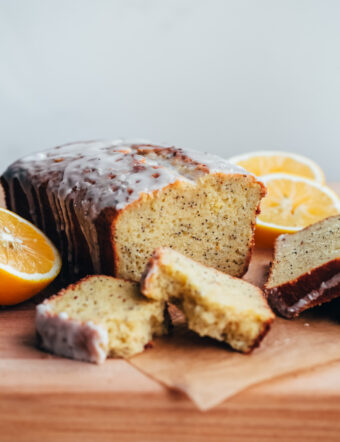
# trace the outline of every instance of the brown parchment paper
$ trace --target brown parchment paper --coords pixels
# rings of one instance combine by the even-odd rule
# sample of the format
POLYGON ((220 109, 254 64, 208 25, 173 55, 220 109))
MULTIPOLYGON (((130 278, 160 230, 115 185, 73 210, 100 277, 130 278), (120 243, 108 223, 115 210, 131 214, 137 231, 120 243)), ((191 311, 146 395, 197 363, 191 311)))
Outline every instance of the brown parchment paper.
MULTIPOLYGON (((259 348, 249 355, 240 354, 231 350, 228 346, 208 338, 202 338, 187 330, 182 316, 175 308, 171 309, 175 327, 172 335, 157 339, 152 348, 130 359, 130 363, 154 379, 169 387, 182 391, 190 397, 202 411, 213 407, 250 386, 282 375, 304 370, 336 360, 340 358, 340 324, 330 303, 327 308, 320 308, 303 315, 298 319, 292 320, 276 319, 270 331, 259 348)), ((271 255, 266 251, 257 250, 254 254, 249 271, 244 278, 262 287, 271 255)))

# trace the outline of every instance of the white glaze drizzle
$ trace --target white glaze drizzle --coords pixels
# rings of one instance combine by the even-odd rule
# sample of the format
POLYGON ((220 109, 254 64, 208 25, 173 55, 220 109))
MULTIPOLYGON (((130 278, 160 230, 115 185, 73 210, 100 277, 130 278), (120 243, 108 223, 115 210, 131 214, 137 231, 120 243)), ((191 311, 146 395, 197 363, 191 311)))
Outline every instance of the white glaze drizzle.
POLYGON ((308 308, 311 303, 316 300, 323 295, 325 291, 336 286, 340 283, 340 272, 328 280, 322 283, 318 289, 313 290, 300 299, 293 305, 287 308, 287 312, 293 313, 296 311, 302 311, 308 308))
POLYGON ((104 362, 107 356, 108 350, 108 332, 102 326, 95 324, 91 321, 85 323, 75 320, 69 318, 67 313, 63 312, 54 315, 51 304, 42 303, 36 307, 36 329, 41 339, 41 345, 44 349, 52 352, 58 355, 78 360, 99 363, 104 362))
POLYGON ((91 199, 91 209, 95 212, 109 206, 120 210, 140 197, 141 192, 150 193, 154 190, 159 189, 179 179, 187 179, 196 180, 204 173, 215 172, 247 174, 242 168, 232 165, 223 159, 213 155, 175 148, 168 148, 164 147, 155 152, 158 146, 136 145, 119 140, 111 142, 76 143, 55 148, 51 150, 26 157, 14 164, 12 168, 29 169, 33 173, 44 174, 58 172, 63 172, 63 177, 58 183, 58 197, 64 197, 72 191, 81 189, 85 191, 86 199, 91 199), (187 162, 183 161, 182 157, 173 156, 174 152, 188 158, 187 162), (206 171, 202 170, 202 165, 206 166, 206 171))
MULTIPOLYGON (((340 273, 338 273, 328 280, 321 283, 319 287, 306 294, 293 304, 292 305, 288 305, 284 303, 284 299, 279 296, 280 292, 280 287, 275 287, 270 289, 271 293, 271 297, 272 301, 276 308, 282 315, 286 316, 291 317, 307 309, 311 306, 314 301, 323 296, 324 292, 340 284, 340 273)), ((340 294, 340 287, 339 292, 340 294)))

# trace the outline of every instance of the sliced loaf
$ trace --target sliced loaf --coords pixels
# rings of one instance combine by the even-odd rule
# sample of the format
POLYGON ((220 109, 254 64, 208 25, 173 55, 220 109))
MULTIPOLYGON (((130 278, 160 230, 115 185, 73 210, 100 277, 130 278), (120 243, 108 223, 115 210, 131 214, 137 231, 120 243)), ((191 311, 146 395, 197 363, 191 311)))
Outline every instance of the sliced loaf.
POLYGON ((340 296, 340 215, 336 215, 316 223, 294 234, 281 235, 276 240, 273 259, 268 280, 265 286, 265 290, 270 304, 274 310, 284 317, 289 318, 295 317, 305 310, 331 300, 340 296))
POLYGON ((247 353, 254 349, 261 341, 269 329, 274 316, 265 299, 260 289, 240 279, 225 274, 196 262, 169 248, 159 248, 154 253, 150 261, 141 283, 141 292, 149 298, 160 301, 172 301, 178 305, 185 315, 190 329, 202 336, 208 336, 227 343, 236 350, 247 353))
POLYGON ((101 275, 87 277, 75 284, 71 285, 37 306, 36 313, 36 328, 41 347, 58 355, 80 360, 98 363, 103 362, 107 356, 116 357, 128 357, 143 351, 144 347, 152 340, 153 335, 160 335, 167 332, 168 320, 164 302, 149 300, 140 295, 138 284, 101 275))

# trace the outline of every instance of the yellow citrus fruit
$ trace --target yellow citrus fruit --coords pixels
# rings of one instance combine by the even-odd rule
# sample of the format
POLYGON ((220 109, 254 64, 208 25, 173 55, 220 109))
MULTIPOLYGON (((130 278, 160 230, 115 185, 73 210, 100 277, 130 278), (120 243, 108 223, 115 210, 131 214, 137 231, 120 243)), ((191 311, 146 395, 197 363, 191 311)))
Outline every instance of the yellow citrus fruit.
POLYGON ((49 239, 38 229, 32 224, 11 211, 0 208, 0 305, 13 305, 25 301, 47 286, 59 273, 61 266, 61 261, 59 253, 49 239))
POLYGON ((272 173, 287 173, 307 178, 315 181, 321 184, 325 184, 325 177, 323 172, 319 166, 313 161, 303 156, 287 152, 273 151, 257 151, 259 152, 246 153, 238 156, 232 157, 229 161, 242 167, 248 171, 253 173, 258 176, 262 176, 272 173))
POLYGON ((267 186, 267 194, 263 199, 261 203, 261 212, 257 219, 256 236, 256 245, 264 247, 268 247, 272 246, 275 239, 279 234, 286 233, 293 233, 307 226, 327 217, 340 213, 340 200, 334 191, 326 186, 305 178, 282 173, 280 174, 269 174, 261 177, 261 181, 267 186))

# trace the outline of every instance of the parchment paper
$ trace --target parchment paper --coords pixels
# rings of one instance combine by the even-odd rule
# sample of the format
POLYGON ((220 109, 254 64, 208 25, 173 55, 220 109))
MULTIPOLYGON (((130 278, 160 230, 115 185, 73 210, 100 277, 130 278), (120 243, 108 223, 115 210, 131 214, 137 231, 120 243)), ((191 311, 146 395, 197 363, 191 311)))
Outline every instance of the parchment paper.
MULTIPOLYGON (((207 338, 201 338, 186 329, 183 317, 174 307, 171 311, 175 326, 172 336, 160 338, 155 341, 154 347, 130 359, 130 363, 153 378, 169 387, 182 391, 190 397, 202 411, 217 405, 226 399, 254 384, 286 374, 308 369, 340 358, 340 324, 334 314, 334 304, 330 303, 327 308, 319 308, 303 315, 298 319, 288 321, 277 317, 271 329, 259 348, 249 355, 244 355, 233 351, 226 345, 207 338)), ((254 255, 249 272, 244 278, 260 286, 263 284, 270 257, 266 251, 257 251, 254 255)))

